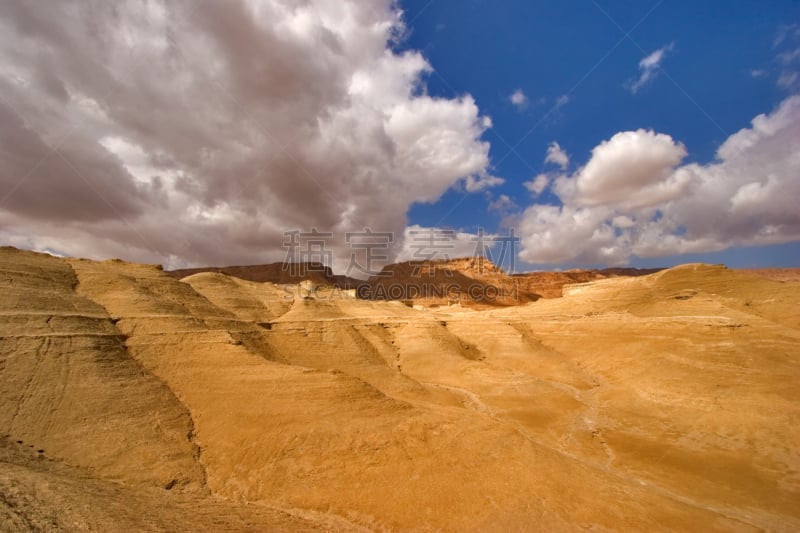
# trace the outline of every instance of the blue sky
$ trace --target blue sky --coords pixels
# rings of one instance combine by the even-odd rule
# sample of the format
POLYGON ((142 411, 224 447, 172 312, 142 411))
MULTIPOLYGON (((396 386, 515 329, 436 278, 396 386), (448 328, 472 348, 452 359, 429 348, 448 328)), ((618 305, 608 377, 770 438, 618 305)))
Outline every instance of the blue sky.
MULTIPOLYGON (((717 149, 730 135, 747 126, 756 115, 768 112, 787 97, 787 89, 775 83, 781 72, 776 58, 780 53, 796 49, 799 42, 780 37, 785 28, 800 21, 800 4, 793 1, 644 1, 640 0, 536 2, 513 0, 494 2, 478 0, 405 0, 402 4, 411 33, 402 46, 422 51, 436 71, 425 78, 429 94, 449 98, 465 93, 473 95, 482 113, 491 116, 494 125, 483 137, 490 142, 493 172, 507 181, 492 191, 493 195, 506 194, 520 206, 531 202, 523 183, 547 168, 544 159, 549 142, 556 141, 581 164, 588 160, 593 146, 621 131, 645 128, 668 134, 688 147, 686 162, 712 162, 717 149), (668 47, 654 78, 634 94, 625 85, 639 76, 638 63, 652 52, 668 47), (519 89, 526 95, 525 105, 515 106, 508 98, 519 89), (558 98, 569 99, 560 107, 558 98)), ((450 225, 473 232, 480 226, 496 231, 502 224, 502 215, 487 210, 484 198, 453 189, 434 204, 417 204, 410 210, 410 221, 425 226, 450 225)), ((690 261, 722 262, 737 266, 800 265, 800 244, 791 243, 773 246, 735 247, 725 251, 650 258, 633 258, 631 264, 644 266, 667 265, 690 261)), ((541 200, 558 205, 559 199, 548 193, 541 200)))
POLYGON ((267 263, 290 259, 286 235, 324 235, 333 268, 343 273, 363 251, 347 235, 367 230, 394 235, 382 254, 391 262, 429 256, 418 236, 437 230, 450 230, 447 246, 434 249, 452 256, 472 254, 479 229, 492 239, 514 231, 519 240, 516 269, 630 265, 651 267, 701 261, 741 266, 800 266, 800 5, 797 1, 567 0, 556 2, 509 0, 234 0, 207 2, 161 0, 96 3, 68 0, 56 3, 0 1, 0 244, 94 259, 114 257, 175 267, 267 263))

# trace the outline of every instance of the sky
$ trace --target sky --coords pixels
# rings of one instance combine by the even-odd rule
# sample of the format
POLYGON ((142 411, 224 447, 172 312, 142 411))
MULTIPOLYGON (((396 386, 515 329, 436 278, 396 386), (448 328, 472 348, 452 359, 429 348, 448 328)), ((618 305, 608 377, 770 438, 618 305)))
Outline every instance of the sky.
POLYGON ((390 261, 471 255, 480 250, 513 271, 628 265, 648 268, 691 262, 723 263, 736 267, 800 266, 800 3, 795 1, 571 0, 552 2, 525 0, 280 0, 65 2, 53 3, 14 1, 0 3, 0 244, 63 255, 164 264, 168 268, 317 259, 360 278, 390 261))

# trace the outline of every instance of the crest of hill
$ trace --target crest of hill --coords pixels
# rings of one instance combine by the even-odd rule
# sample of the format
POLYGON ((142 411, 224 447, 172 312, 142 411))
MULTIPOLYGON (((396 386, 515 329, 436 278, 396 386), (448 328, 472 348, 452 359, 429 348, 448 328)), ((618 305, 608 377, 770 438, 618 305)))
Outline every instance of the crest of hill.
MULTIPOLYGON (((544 298, 561 298, 564 285, 589 282, 614 277, 636 277, 656 273, 663 269, 610 268, 601 270, 573 270, 562 272, 535 272, 516 274, 509 274, 486 257, 466 257, 442 260, 409 261, 386 266, 379 275, 369 279, 368 284, 371 290, 370 299, 394 300, 399 299, 418 300, 435 305, 459 300, 463 304, 471 306, 495 306, 518 305, 544 298), (408 290, 392 289, 400 286, 408 290)), ((360 291, 360 296, 364 297, 367 291, 360 291)))
POLYGON ((742 269, 741 272, 750 274, 775 281, 790 282, 800 282, 800 268, 765 268, 761 269, 742 269))
POLYGON ((752 272, 730 269, 724 266, 697 263, 677 266, 644 276, 617 276, 597 279, 583 283, 574 283, 563 287, 563 298, 549 302, 551 309, 559 312, 592 315, 598 313, 626 312, 639 316, 683 316, 694 313, 715 316, 734 312, 762 318, 771 322, 795 328, 800 326, 800 315, 796 303, 798 282, 771 280, 752 272))
MULTIPOLYGON (((665 269, 610 268, 602 269, 576 269, 564 271, 541 271, 509 274, 486 257, 464 257, 438 260, 415 260, 386 265, 379 274, 364 281, 333 273, 332 269, 319 263, 276 263, 260 265, 215 267, 204 267, 166 271, 171 276, 181 279, 200 273, 217 273, 252 282, 282 284, 298 284, 307 280, 317 286, 326 286, 341 289, 357 289, 359 299, 404 301, 434 306, 456 303, 471 307, 488 307, 517 305, 541 299, 562 298, 565 286, 592 282, 613 278, 628 278, 644 276, 660 272, 665 269)), ((799 269, 759 269, 755 270, 731 270, 778 281, 796 281, 800 279, 799 269)))
POLYGON ((535 301, 540 298, 540 294, 525 290, 520 291, 513 278, 506 274, 504 270, 484 257, 467 257, 453 259, 408 261, 385 266, 379 274, 370 278, 367 283, 359 287, 359 297, 364 299, 379 300, 399 300, 412 301, 433 306, 457 303, 472 307, 508 306, 535 301))
POLYGON ((277 284, 297 284, 304 281, 310 281, 317 285, 326 285, 344 289, 354 288, 360 281, 346 276, 333 274, 331 268, 320 263, 275 263, 259 265, 215 267, 201 267, 166 271, 166 273, 178 279, 184 278, 195 274, 208 272, 219 273, 249 281, 258 282, 269 282, 277 284))
POLYGON ((331 268, 319 263, 276 263, 260 265, 215 267, 203 267, 165 271, 179 280, 201 273, 223 274, 243 280, 260 283, 293 284, 309 281, 315 285, 357 290, 359 299, 382 301, 408 301, 430 306, 446 305, 456 303, 471 307, 488 307, 518 305, 544 298, 561 298, 563 285, 588 282, 613 277, 641 276, 657 272, 662 269, 611 268, 600 270, 573 270, 561 272, 534 272, 510 275, 486 257, 474 256, 436 260, 414 260, 387 265, 376 275, 364 281, 333 273, 331 268))
POLYGON ((549 272, 545 271, 514 274, 513 277, 526 291, 540 294, 542 298, 560 298, 563 294, 563 287, 570 284, 583 283, 610 278, 621 277, 636 277, 650 275, 661 271, 662 269, 611 268, 610 268, 599 270, 594 269, 588 270, 577 269, 560 272, 549 272))

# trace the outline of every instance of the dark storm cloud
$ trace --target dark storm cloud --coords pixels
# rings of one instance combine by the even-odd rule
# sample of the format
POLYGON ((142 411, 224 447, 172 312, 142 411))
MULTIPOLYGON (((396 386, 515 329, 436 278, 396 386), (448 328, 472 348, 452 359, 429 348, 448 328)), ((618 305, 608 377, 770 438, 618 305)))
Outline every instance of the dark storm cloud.
POLYGON ((479 190, 501 181, 488 174, 488 145, 479 138, 488 125, 470 97, 453 100, 432 99, 419 90, 420 76, 431 68, 418 53, 392 53, 389 41, 402 32, 401 16, 392 2, 263 0, 218 2, 4 2, 0 7, 0 83, 3 87, 0 180, 1 237, 12 244, 90 256, 118 255, 137 260, 182 263, 224 263, 281 259, 283 231, 316 227, 341 233, 366 227, 403 234, 408 206, 417 201, 432 201, 462 179, 469 190, 479 190))

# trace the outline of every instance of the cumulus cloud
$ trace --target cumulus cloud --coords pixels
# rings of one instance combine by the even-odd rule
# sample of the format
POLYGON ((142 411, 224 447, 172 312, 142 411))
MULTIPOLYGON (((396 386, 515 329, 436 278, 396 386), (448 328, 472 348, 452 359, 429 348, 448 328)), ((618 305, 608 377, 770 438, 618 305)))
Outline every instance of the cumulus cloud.
POLYGON ((0 188, 0 240, 15 245, 91 257, 114 256, 173 265, 258 262, 284 259, 284 230, 318 228, 339 235, 366 227, 403 234, 409 204, 436 201, 449 187, 460 186, 472 193, 503 182, 489 173, 489 145, 480 138, 492 121, 481 115, 472 97, 444 99, 427 96, 421 79, 432 68, 417 51, 395 52, 394 42, 404 33, 402 14, 391 0, 364 2, 353 0, 233 0, 226 2, 8 2, 0 3, 0 188))
POLYGON ((667 135, 641 130, 619 133, 593 149, 590 161, 573 177, 562 177, 556 185, 564 197, 578 205, 609 205, 633 207, 645 207, 667 201, 679 195, 688 184, 684 174, 673 173, 673 169, 687 154, 685 147, 667 135))
MULTIPOLYGON (((537 175, 532 180, 524 182, 523 185, 529 192, 535 196, 539 196, 553 183, 558 183, 565 175, 557 172, 546 172, 537 175)), ((570 161, 569 154, 555 141, 548 146, 544 162, 556 165, 563 171, 569 166, 570 161)))
POLYGON ((528 104, 528 98, 522 89, 517 89, 510 95, 509 99, 512 104, 518 108, 521 109, 525 108, 528 104))
POLYGON ((626 87, 635 95, 641 89, 656 78, 661 64, 666 56, 674 47, 674 43, 673 43, 658 49, 643 58, 639 63, 639 77, 628 81, 626 87))
POLYGON ((573 174, 558 176, 552 188, 564 204, 559 206, 535 204, 527 208, 520 218, 519 232, 522 239, 521 259, 531 263, 557 263, 570 261, 582 263, 624 264, 633 256, 654 257, 721 250, 731 246, 764 245, 800 240, 800 156, 800 95, 786 99, 773 113, 757 116, 750 126, 730 136, 718 149, 716 161, 706 164, 681 164, 687 149, 669 136, 645 130, 621 132, 596 147, 589 161, 573 174))
POLYGON ((552 142, 548 147, 545 160, 546 163, 551 163, 560 166, 562 170, 566 169, 569 164, 569 155, 561 147, 558 142, 552 142))

